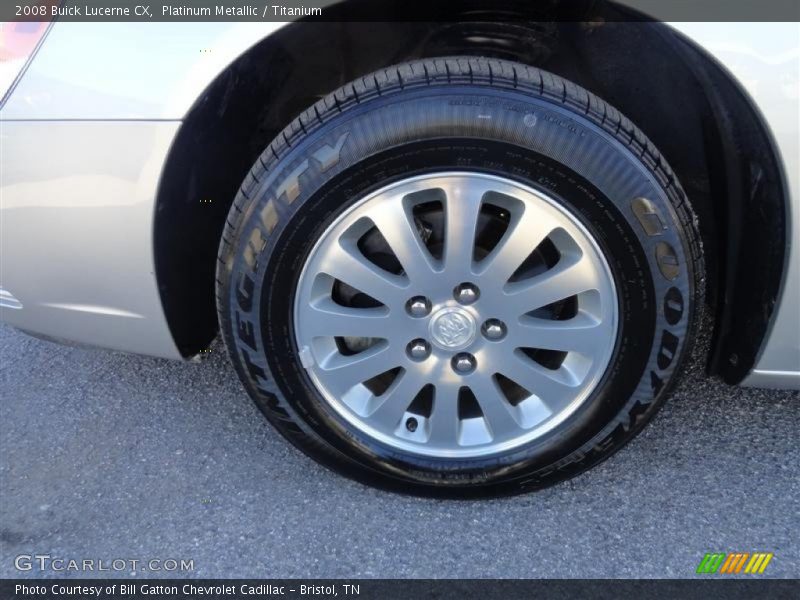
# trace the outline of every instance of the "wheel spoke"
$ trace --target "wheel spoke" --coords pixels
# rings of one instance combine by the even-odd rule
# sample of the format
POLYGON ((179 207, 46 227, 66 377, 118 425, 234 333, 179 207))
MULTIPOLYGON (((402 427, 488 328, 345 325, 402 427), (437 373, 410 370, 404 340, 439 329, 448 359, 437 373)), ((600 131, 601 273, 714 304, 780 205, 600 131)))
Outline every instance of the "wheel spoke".
POLYGON ((519 428, 519 424, 513 414, 513 407, 499 389, 493 377, 482 377, 474 382, 470 383, 470 387, 479 404, 486 423, 494 439, 512 436, 519 428))
POLYGON ((430 419, 430 434, 427 442, 433 445, 453 448, 458 445, 460 426, 458 415, 458 402, 459 386, 452 384, 438 384, 435 390, 432 413, 430 419))
POLYGON ((418 287, 431 280, 434 275, 435 270, 433 258, 423 244, 414 221, 413 216, 404 204, 401 195, 389 199, 370 213, 370 217, 396 256, 410 280, 418 287))
POLYGON ((504 286, 519 267, 556 226, 551 220, 531 210, 525 210, 517 214, 504 235, 489 255, 480 262, 479 271, 484 285, 500 287, 504 286))
POLYGON ((333 388, 335 393, 342 394, 349 390, 354 386, 401 365, 401 361, 394 348, 386 344, 379 344, 356 355, 346 356, 339 354, 334 355, 320 366, 325 375, 326 379, 333 388))
POLYGON ((310 305, 310 309, 303 317, 302 328, 312 336, 317 337, 349 336, 356 337, 380 337, 380 333, 386 333, 386 329, 390 322, 389 312, 383 307, 366 309, 346 307, 335 304, 331 299, 319 303, 310 305))
POLYGON ((514 317, 518 317, 528 312, 592 289, 597 289, 597 276, 589 261, 584 258, 580 258, 574 261, 569 261, 562 265, 558 264, 551 269, 530 279, 507 285, 504 294, 504 305, 503 310, 514 317))
POLYGON ((481 201, 485 188, 476 186, 453 184, 446 187, 445 247, 444 254, 444 261, 447 274, 458 278, 465 279, 471 274, 478 215, 480 211, 481 201))
POLYGON ((532 360, 515 352, 513 356, 513 361, 503 374, 513 381, 541 399, 553 413, 558 410, 575 394, 576 386, 565 380, 564 374, 557 370, 551 371, 537 364, 532 360))
POLYGON ((610 333, 610 325, 585 314, 580 314, 573 318, 562 321, 525 317, 521 320, 510 339, 511 343, 518 347, 529 347, 567 352, 575 351, 585 355, 591 355, 596 347, 606 339, 610 333))
POLYGON ((388 306, 396 306, 399 299, 398 294, 402 293, 407 284, 403 278, 383 270, 371 263, 360 254, 356 254, 358 250, 344 247, 340 247, 338 251, 333 253, 324 260, 320 266, 320 271, 342 281, 388 306))

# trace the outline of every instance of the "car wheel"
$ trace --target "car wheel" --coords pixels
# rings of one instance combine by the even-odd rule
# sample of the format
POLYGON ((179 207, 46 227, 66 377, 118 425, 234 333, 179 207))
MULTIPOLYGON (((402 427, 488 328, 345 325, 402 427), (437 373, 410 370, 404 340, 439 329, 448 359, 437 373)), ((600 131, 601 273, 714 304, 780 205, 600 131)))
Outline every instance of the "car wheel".
POLYGON ((255 162, 232 207, 219 252, 218 305, 224 339, 241 380, 266 417, 293 444, 323 464, 366 483, 413 493, 460 495, 512 493, 542 487, 579 473, 610 455, 641 430, 665 398, 690 347, 702 299, 702 255, 695 219, 676 177, 655 148, 633 124, 600 99, 568 81, 535 68, 500 60, 458 57, 410 62, 362 77, 316 103, 287 127, 255 162))

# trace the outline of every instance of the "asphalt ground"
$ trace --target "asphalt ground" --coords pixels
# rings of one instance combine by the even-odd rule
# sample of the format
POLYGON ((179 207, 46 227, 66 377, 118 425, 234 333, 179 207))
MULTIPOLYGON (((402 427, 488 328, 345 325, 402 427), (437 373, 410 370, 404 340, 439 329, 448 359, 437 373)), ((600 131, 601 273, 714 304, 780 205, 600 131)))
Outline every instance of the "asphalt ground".
POLYGON ((639 437, 605 463, 572 480, 535 494, 495 500, 465 501, 418 499, 371 489, 327 471, 290 446, 265 421, 243 391, 219 343, 200 365, 55 345, 0 326, 0 577, 87 576, 93 573, 15 570, 16 556, 40 553, 63 559, 193 560, 193 571, 165 573, 125 568, 119 576, 266 577, 456 577, 691 577, 705 552, 768 551, 775 555, 763 576, 800 577, 800 395, 796 392, 734 388, 699 376, 697 368, 689 371, 673 397, 639 437))

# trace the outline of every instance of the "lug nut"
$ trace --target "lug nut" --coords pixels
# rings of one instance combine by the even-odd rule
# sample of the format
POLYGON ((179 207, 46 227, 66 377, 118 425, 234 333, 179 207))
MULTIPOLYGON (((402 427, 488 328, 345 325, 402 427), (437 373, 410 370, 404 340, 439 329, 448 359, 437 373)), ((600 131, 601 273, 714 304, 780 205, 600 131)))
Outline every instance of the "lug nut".
POLYGON ((482 326, 482 332, 485 337, 490 340, 495 341, 502 339, 506 334, 507 330, 505 324, 501 321, 497 319, 488 319, 482 326))
POLYGON ((408 418, 405 424, 408 431, 413 433, 417 430, 418 426, 418 422, 416 418, 411 417, 409 418, 408 418))
POLYGON ((431 304, 429 300, 422 296, 416 296, 407 301, 406 308, 409 314, 414 317, 419 318, 426 316, 431 311, 431 304))
POLYGON ((462 283, 454 289, 454 298, 462 305, 468 305, 474 303, 480 295, 479 290, 476 286, 470 283, 462 283))
POLYGON ((452 363, 453 369, 460 374, 467 374, 473 371, 476 366, 476 361, 473 355, 466 353, 461 353, 453 356, 452 363))
POLYGON ((411 359, 419 361, 426 359, 429 355, 431 350, 430 344, 426 340, 420 339, 415 339, 407 345, 407 354, 411 359))

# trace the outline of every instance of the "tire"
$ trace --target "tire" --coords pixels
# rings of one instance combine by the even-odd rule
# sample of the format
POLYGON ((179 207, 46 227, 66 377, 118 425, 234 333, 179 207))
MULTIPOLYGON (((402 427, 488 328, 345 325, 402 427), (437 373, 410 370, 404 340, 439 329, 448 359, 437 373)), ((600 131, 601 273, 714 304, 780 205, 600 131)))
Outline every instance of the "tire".
MULTIPOLYGON (((495 59, 459 58, 420 60, 370 73, 324 98, 296 118, 260 155, 233 202, 219 251, 217 301, 223 337, 241 381, 265 416, 293 445, 327 467, 358 481, 407 493, 445 496, 499 495, 535 490, 571 477, 607 458, 634 437, 659 409, 689 353, 703 300, 703 263, 697 221, 675 176, 651 142, 615 109, 580 87, 540 69, 495 59), (548 211, 546 219, 564 219, 531 253, 531 274, 570 264, 566 257, 592 261, 592 280, 598 285, 501 325, 494 333, 510 339, 501 358, 481 321, 490 316, 466 305, 477 290, 453 288, 457 301, 439 297, 415 304, 433 338, 414 347, 435 381, 406 408, 395 430, 390 420, 373 427, 368 406, 399 397, 402 377, 419 377, 411 344, 405 348, 409 362, 337 395, 331 391, 351 384, 338 380, 327 369, 337 359, 350 370, 360 350, 349 345, 357 342, 376 355, 389 347, 400 357, 398 332, 424 331, 397 303, 419 292, 411 285, 385 303, 311 265, 326 264, 325 252, 340 252, 333 239, 401 282, 413 281, 411 263, 386 258, 386 238, 375 237, 374 220, 356 219, 359 210, 389 210, 385 199, 398 190, 445 186, 444 201, 414 204, 412 221, 433 265, 446 265, 444 241, 461 205, 448 196, 468 186, 501 186, 497 195, 482 195, 471 264, 499 248, 516 217, 501 207, 507 202, 522 214, 548 211), (591 323, 608 323, 600 344, 581 339, 580 351, 514 346, 520 340, 520 323, 566 328, 568 321, 591 313, 591 323), (372 310, 391 324, 374 327, 375 334, 330 338, 313 335, 316 326, 328 332, 328 320, 305 319, 313 299, 348 307, 344 311, 372 310), (545 393, 512 384, 488 372, 503 361, 521 360, 512 367, 521 373, 556 378, 551 405, 545 393), (521 431, 509 421, 499 425, 481 395, 501 391, 508 404, 497 414, 498 423, 512 413, 521 431), (455 409, 445 400, 474 367, 475 389, 458 387, 455 409), (455 410, 455 430, 437 410, 455 410), (483 242, 488 231, 500 227, 499 241, 483 242), (580 399, 570 397, 563 386, 573 386, 580 399), (544 404, 546 417, 529 417, 544 404)), ((502 300, 523 267, 478 291, 504 312, 516 302, 502 300)))

